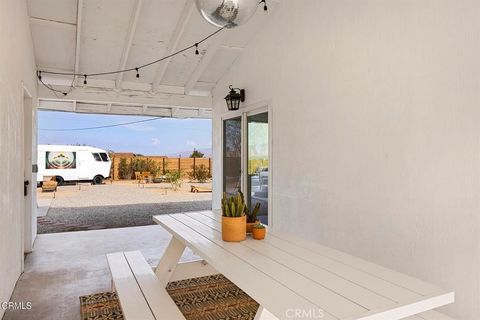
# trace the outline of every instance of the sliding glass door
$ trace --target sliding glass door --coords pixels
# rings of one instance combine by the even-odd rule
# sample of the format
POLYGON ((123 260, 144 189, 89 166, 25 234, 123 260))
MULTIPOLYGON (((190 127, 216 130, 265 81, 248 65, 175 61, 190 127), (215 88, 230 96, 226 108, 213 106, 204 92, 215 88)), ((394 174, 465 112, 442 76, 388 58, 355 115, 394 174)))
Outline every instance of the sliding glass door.
POLYGON ((254 208, 258 202, 260 205, 259 219, 266 224, 268 223, 268 214, 269 162, 269 135, 268 112, 264 112, 256 114, 247 115, 247 176, 246 187, 247 203, 249 208, 254 208))
POLYGON ((271 178, 269 172, 270 167, 269 150, 269 117, 268 112, 265 107, 262 111, 256 111, 240 113, 233 117, 229 118, 223 120, 223 191, 230 195, 234 195, 240 190, 244 192, 248 208, 254 208, 256 204, 260 204, 260 209, 258 217, 265 224, 269 224, 269 186, 271 178))
POLYGON ((223 125, 223 191, 227 193, 227 195, 234 195, 241 189, 242 185, 242 121, 241 117, 232 118, 224 120, 223 125))

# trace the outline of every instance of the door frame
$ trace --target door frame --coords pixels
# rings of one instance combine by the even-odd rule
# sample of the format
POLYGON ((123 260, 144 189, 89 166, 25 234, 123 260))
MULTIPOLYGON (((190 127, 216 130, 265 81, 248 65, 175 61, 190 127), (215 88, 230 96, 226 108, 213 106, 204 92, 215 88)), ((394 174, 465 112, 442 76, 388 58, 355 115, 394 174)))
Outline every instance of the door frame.
POLYGON ((247 117, 253 115, 265 112, 268 112, 268 122, 269 126, 268 131, 269 156, 268 189, 268 224, 270 228, 274 225, 273 204, 273 121, 273 111, 272 102, 270 101, 264 101, 250 105, 235 111, 230 111, 225 113, 220 116, 221 124, 221 136, 220 140, 221 148, 221 189, 222 195, 224 188, 224 121, 233 118, 241 117, 241 140, 241 190, 245 193, 248 178, 246 172, 248 172, 247 164, 248 151, 247 138, 248 140, 247 123, 247 117))
POLYGON ((24 180, 28 180, 29 184, 27 188, 27 192, 28 196, 23 196, 23 211, 21 217, 22 226, 21 228, 22 232, 21 237, 22 242, 21 251, 21 262, 22 272, 24 269, 24 254, 32 251, 34 238, 33 234, 34 230, 33 222, 35 213, 35 208, 34 203, 36 203, 35 195, 36 185, 36 176, 33 172, 33 163, 36 155, 34 153, 34 133, 33 128, 36 120, 34 112, 34 103, 32 95, 24 83, 22 81, 21 86, 21 95, 23 111, 22 123, 23 137, 22 145, 23 147, 22 153, 23 167, 23 176, 24 180), (27 153, 27 148, 30 149, 27 153))

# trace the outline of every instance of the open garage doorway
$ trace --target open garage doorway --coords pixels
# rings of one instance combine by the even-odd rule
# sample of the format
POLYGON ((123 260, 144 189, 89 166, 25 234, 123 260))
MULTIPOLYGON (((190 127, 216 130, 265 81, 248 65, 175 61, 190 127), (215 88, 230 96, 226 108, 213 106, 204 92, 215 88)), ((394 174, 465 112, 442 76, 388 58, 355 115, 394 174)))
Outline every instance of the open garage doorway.
POLYGON ((38 217, 38 234, 137 226, 153 224, 152 215, 212 209, 211 176, 211 134, 212 127, 210 119, 182 119, 139 116, 87 114, 40 110, 38 114, 38 168, 37 191, 38 203, 43 204, 38 217))

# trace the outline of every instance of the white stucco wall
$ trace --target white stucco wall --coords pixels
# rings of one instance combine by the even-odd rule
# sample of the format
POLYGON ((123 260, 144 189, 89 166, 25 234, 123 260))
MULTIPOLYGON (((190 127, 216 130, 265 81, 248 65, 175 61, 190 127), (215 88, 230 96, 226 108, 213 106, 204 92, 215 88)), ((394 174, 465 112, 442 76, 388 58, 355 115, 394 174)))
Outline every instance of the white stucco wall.
MULTIPOLYGON (((23 145, 23 122, 24 116, 22 87, 25 86, 32 95, 35 102, 36 94, 35 67, 33 49, 27 15, 26 0, 1 0, 0 5, 0 159, 0 289, 0 302, 8 301, 21 271, 23 255, 23 226, 22 222, 24 210, 23 183, 24 178, 23 165, 24 158, 23 145)), ((5 311, 0 309, 0 319, 5 311)))
MULTIPOLYGON (((267 27, 259 32, 232 69, 215 88, 214 157, 221 160, 219 115, 227 111, 223 99, 230 84, 247 90, 246 106, 265 100, 272 100, 273 116, 273 219, 275 226, 456 291, 456 303, 440 310, 459 319, 477 320, 480 313, 480 235, 480 2, 465 0, 284 0, 271 16, 267 27)), ((218 208, 221 189, 221 161, 214 161, 214 208, 218 208)))

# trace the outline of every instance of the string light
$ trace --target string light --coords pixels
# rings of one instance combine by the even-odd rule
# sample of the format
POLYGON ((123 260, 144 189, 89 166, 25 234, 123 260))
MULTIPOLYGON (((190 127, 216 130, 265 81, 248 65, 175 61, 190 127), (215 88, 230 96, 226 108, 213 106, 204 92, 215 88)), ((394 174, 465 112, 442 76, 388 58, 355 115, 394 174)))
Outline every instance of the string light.
MULTIPOLYGON (((150 62, 139 66, 138 67, 126 69, 86 74, 82 74, 71 72, 56 72, 52 71, 38 70, 38 78, 43 85, 48 89, 56 93, 61 93, 66 96, 69 93, 75 88, 74 83, 75 78, 79 76, 83 76, 84 78, 83 84, 87 86, 87 76, 99 76, 116 74, 128 72, 132 71, 136 71, 136 78, 140 78, 139 69, 144 68, 161 62, 171 58, 195 47, 195 54, 199 55, 200 53, 198 48, 200 44, 206 41, 220 32, 224 30, 224 28, 220 28, 202 39, 194 44, 184 48, 171 54, 150 62), (42 80, 42 72, 48 74, 66 76, 72 76, 73 78, 72 83, 68 92, 62 91, 54 88, 46 84, 42 80)), ((258 3, 264 3, 264 11, 268 11, 266 0, 262 0, 258 3)))
MULTIPOLYGON (((94 73, 86 74, 82 74, 70 72, 62 72, 46 71, 38 70, 39 74, 42 72, 55 75, 68 76, 73 76, 73 78, 80 76, 84 76, 84 85, 88 84, 87 83, 87 77, 109 75, 123 73, 133 71, 137 71, 137 79, 139 76, 137 69, 148 67, 150 66, 171 58, 193 48, 197 48, 196 54, 199 54, 198 49, 198 45, 206 41, 220 32, 224 30, 224 28, 220 28, 202 39, 194 44, 184 48, 171 54, 150 62, 139 66, 138 67, 120 70, 111 71, 94 73)), ((51 87, 40 81, 46 88, 52 91, 61 93, 65 93, 64 91, 58 90, 51 87)), ((73 82, 71 86, 70 84, 70 89, 67 94, 71 92, 74 88, 73 82)))
POLYGON ((260 0, 260 3, 264 3, 264 8, 263 8, 266 13, 268 10, 267 4, 266 0, 262 0, 261 2, 260 0))

